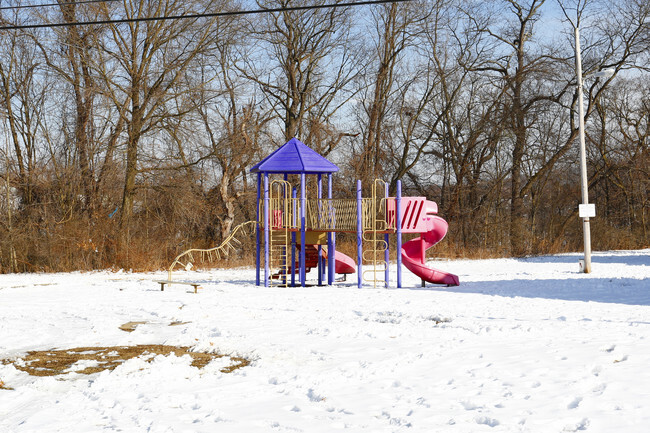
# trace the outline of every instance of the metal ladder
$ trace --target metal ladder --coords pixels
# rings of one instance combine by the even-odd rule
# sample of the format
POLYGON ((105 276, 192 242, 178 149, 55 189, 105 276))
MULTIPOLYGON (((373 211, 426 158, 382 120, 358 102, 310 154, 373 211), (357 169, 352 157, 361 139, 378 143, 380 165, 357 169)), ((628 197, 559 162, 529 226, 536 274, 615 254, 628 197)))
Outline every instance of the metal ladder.
POLYGON ((291 191, 291 186, 288 181, 280 180, 275 180, 271 183, 270 190, 270 197, 269 216, 270 220, 269 251, 269 269, 278 269, 277 273, 271 275, 269 286, 287 287, 291 270, 290 256, 291 234, 289 230, 292 215, 288 198, 289 191, 291 191))
POLYGON ((376 179, 372 188, 372 197, 368 206, 363 208, 368 214, 364 216, 363 221, 369 223, 369 227, 366 228, 364 223, 363 233, 362 237, 364 242, 369 245, 369 248, 363 247, 362 259, 370 266, 364 268, 362 275, 364 282, 373 283, 373 287, 377 287, 377 283, 387 286, 385 275, 388 265, 385 259, 385 253, 388 249, 388 245, 383 237, 384 232, 388 226, 386 219, 386 198, 378 199, 378 185, 383 186, 382 190, 386 190, 386 183, 380 179, 376 179))

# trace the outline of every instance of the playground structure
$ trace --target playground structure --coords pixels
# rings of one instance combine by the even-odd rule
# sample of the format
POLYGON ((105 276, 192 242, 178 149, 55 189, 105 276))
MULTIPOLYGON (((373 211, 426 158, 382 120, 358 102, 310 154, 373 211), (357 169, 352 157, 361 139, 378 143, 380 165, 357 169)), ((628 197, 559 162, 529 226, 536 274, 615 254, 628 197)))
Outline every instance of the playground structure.
POLYGON ((389 286, 389 234, 396 234, 397 254, 397 287, 401 287, 401 265, 403 260, 405 266, 424 281, 437 284, 458 285, 459 281, 456 275, 430 268, 425 265, 426 250, 436 244, 445 236, 448 226, 445 220, 437 216, 437 204, 422 197, 401 197, 401 183, 398 181, 396 197, 389 197, 387 184, 378 179, 372 184, 372 197, 362 198, 361 182, 357 180, 356 199, 332 199, 333 173, 338 172, 338 167, 295 138, 293 138, 253 167, 250 172, 257 173, 257 192, 256 285, 262 283, 261 268, 264 263, 263 285, 296 286, 296 274, 302 287, 306 285, 306 272, 312 268, 317 268, 318 284, 334 284, 336 273, 354 273, 355 261, 348 256, 336 251, 336 232, 356 233, 357 241, 356 273, 358 288, 365 282, 385 286, 389 286), (316 175, 316 198, 307 198, 307 175, 316 175), (402 233, 419 233, 420 237, 402 244, 402 233), (288 181, 289 174, 299 176, 301 184, 295 189, 288 181), (327 176, 327 198, 323 198, 323 176, 327 176), (269 179, 273 175, 283 175, 282 179, 269 179))
POLYGON ((372 197, 362 198, 361 181, 357 181, 356 198, 346 199, 332 199, 333 173, 339 171, 338 167, 295 138, 293 138, 253 167, 250 172, 257 173, 257 219, 238 225, 218 247, 207 249, 190 249, 177 256, 168 270, 168 281, 157 281, 162 285, 176 283, 171 279, 174 268, 192 269, 192 262, 218 259, 229 255, 241 243, 239 236, 254 227, 256 232, 256 285, 273 286, 296 286, 296 276, 301 287, 306 285, 306 273, 316 267, 318 285, 335 283, 335 273, 344 275, 357 273, 357 284, 360 288, 364 282, 389 287, 389 235, 396 234, 397 264, 397 287, 402 287, 401 274, 402 263, 425 282, 449 285, 459 285, 458 276, 426 266, 426 251, 445 236, 448 226, 446 221, 437 215, 437 204, 422 197, 401 197, 401 184, 398 180, 396 197, 388 197, 388 184, 378 179, 372 184, 372 197), (357 261, 336 250, 336 232, 356 233, 357 245, 357 261), (316 185, 311 185, 317 198, 308 198, 307 175, 316 175, 316 185), (403 233, 420 233, 419 237, 402 244, 403 233), (295 187, 288 181, 290 175, 299 176, 300 184, 295 187), (327 198, 323 198, 323 176, 327 176, 327 198), (282 175, 281 179, 270 179, 274 175, 282 175))

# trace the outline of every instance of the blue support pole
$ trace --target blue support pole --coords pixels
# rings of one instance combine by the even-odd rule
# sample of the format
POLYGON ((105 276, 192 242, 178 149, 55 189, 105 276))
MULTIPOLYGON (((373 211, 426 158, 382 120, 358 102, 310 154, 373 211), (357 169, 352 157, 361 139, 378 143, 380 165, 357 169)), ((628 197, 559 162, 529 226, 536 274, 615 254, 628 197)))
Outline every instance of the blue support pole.
POLYGON ((357 180, 357 255, 358 263, 357 267, 358 279, 358 288, 362 288, 362 244, 363 232, 362 209, 362 197, 361 180, 357 180))
POLYGON ((265 172, 264 175, 264 249, 265 261, 264 282, 264 286, 267 287, 269 286, 269 238, 270 225, 269 212, 269 190, 268 173, 265 172))
MULTIPOLYGON (((335 277, 335 232, 329 230, 327 235, 328 241, 328 263, 327 267, 328 275, 328 284, 331 285, 334 283, 335 277)), ((328 195, 329 203, 328 212, 334 212, 333 206, 331 205, 332 193, 332 173, 328 173, 328 195)), ((331 225, 330 229, 334 229, 335 225, 334 221, 335 215, 331 214, 327 214, 331 219, 331 225)))
MULTIPOLYGON (((318 248, 318 260, 317 264, 318 278, 318 286, 321 286, 323 281, 323 264, 324 266, 322 255, 322 247, 319 243, 318 248)), ((317 176, 317 183, 318 213, 318 221, 320 224, 321 207, 321 203, 320 201, 322 197, 322 174, 319 173, 317 176)))
POLYGON ((260 270, 261 248, 260 227, 261 229, 260 220, 260 209, 261 187, 261 173, 257 172, 257 195, 256 218, 256 285, 259 286, 260 284, 260 270))
MULTIPOLYGON (((292 237, 291 248, 291 286, 295 288, 295 258, 296 236, 296 232, 292 230, 291 237, 292 237)), ((297 191, 294 187, 292 190, 292 197, 293 199, 292 204, 293 210, 292 208, 293 227, 297 226, 296 225, 296 217, 297 219, 296 210, 296 205, 297 191)))
POLYGON ((300 263, 300 279, 302 287, 306 287, 306 265, 305 261, 306 249, 306 220, 305 216, 306 202, 306 196, 305 173, 300 173, 301 191, 301 199, 300 197, 301 205, 300 213, 301 225, 301 240, 300 263))
MULTIPOLYGON (((384 258, 386 264, 385 275, 385 287, 388 288, 389 286, 389 260, 390 256, 389 249, 389 234, 385 232, 384 239, 386 244, 386 248, 384 258)), ((389 191, 388 188, 388 184, 385 184, 385 217, 388 221, 388 195, 389 191)))
POLYGON ((396 226, 397 230, 396 234, 397 264, 397 287, 400 288, 402 287, 401 271, 402 265, 402 247, 401 214, 401 180, 397 180, 396 203, 396 226))

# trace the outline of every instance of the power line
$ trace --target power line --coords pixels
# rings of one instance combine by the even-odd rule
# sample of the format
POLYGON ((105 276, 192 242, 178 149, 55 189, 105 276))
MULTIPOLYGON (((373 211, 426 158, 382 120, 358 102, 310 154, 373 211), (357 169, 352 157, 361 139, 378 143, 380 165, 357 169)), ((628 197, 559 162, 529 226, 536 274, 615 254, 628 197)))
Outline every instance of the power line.
POLYGON ((15 30, 45 28, 68 27, 86 25, 119 24, 124 23, 160 21, 183 19, 189 19, 221 17, 249 15, 290 11, 296 11, 359 6, 392 3, 410 2, 414 0, 366 0, 368 1, 351 2, 330 4, 274 8, 251 10, 245 10, 197 14, 155 17, 148 17, 113 20, 105 20, 65 23, 52 23, 23 25, 1 26, 0 30, 15 30))
POLYGON ((93 3, 98 3, 115 2, 121 0, 80 0, 82 1, 70 2, 59 3, 39 4, 18 5, 10 6, 4 6, 0 7, 0 10, 9 10, 24 9, 46 7, 56 7, 63 6, 84 4, 93 3))

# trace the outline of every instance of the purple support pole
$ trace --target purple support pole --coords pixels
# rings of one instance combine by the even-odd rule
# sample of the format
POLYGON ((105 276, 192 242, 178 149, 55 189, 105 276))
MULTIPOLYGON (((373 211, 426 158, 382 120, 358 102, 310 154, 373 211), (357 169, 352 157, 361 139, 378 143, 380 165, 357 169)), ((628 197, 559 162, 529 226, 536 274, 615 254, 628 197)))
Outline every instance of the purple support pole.
MULTIPOLYGON (((322 251, 322 247, 319 243, 318 248, 318 263, 317 267, 318 273, 318 286, 322 286, 323 276, 323 266, 322 251)), ((318 212, 318 221, 320 224, 321 207, 321 203, 320 201, 322 197, 322 174, 319 173, 317 176, 317 182, 318 212)))
MULTIPOLYGON (((291 250, 291 286, 295 288, 295 256, 296 236, 296 232, 292 230, 291 237, 292 235, 291 250)), ((292 190, 292 198, 294 199, 292 204, 293 208, 292 215, 293 220, 292 222, 294 228, 296 225, 296 217, 297 219, 296 210, 296 204, 297 192, 294 187, 292 190)))
MULTIPOLYGON (((329 230, 327 235, 328 239, 328 263, 327 267, 328 275, 328 284, 332 285, 335 279, 335 232, 329 230)), ((332 205, 331 207, 332 191, 332 175, 331 172, 328 176, 328 199, 330 200, 328 210, 330 212, 334 212, 332 205)), ((329 216, 333 222, 334 215, 330 214, 329 216)), ((332 222, 333 227, 330 227, 330 229, 334 229, 335 227, 334 223, 332 222)))
POLYGON ((402 236, 401 225, 401 180, 397 180, 396 203, 396 225, 397 231, 396 235, 397 265, 397 287, 400 288, 402 287, 401 273, 402 257, 402 236))
POLYGON ((300 263, 300 279, 302 287, 306 287, 306 265, 305 261, 306 251, 306 220, 305 216, 306 200, 306 196, 305 173, 300 173, 301 191, 301 207, 300 211, 301 227, 301 240, 300 263))
POLYGON ((264 286, 267 287, 269 286, 269 238, 270 225, 269 214, 269 192, 268 173, 265 172, 264 175, 264 249, 265 261, 264 282, 264 286))
MULTIPOLYGON (((386 244, 385 257, 384 257, 386 265, 385 274, 385 287, 388 288, 389 286, 389 237, 388 233, 385 233, 384 238, 386 244)), ((388 219, 388 184, 385 184, 385 217, 387 221, 388 219)))
POLYGON ((257 196, 256 219, 257 223, 256 224, 256 285, 259 286, 260 284, 260 256, 261 250, 260 227, 261 229, 260 220, 260 209, 261 187, 261 173, 258 172, 257 177, 257 196))
POLYGON ((357 253, 358 263, 357 267, 358 279, 358 288, 362 288, 362 244, 363 232, 362 209, 362 195, 361 180, 357 180, 357 253))

